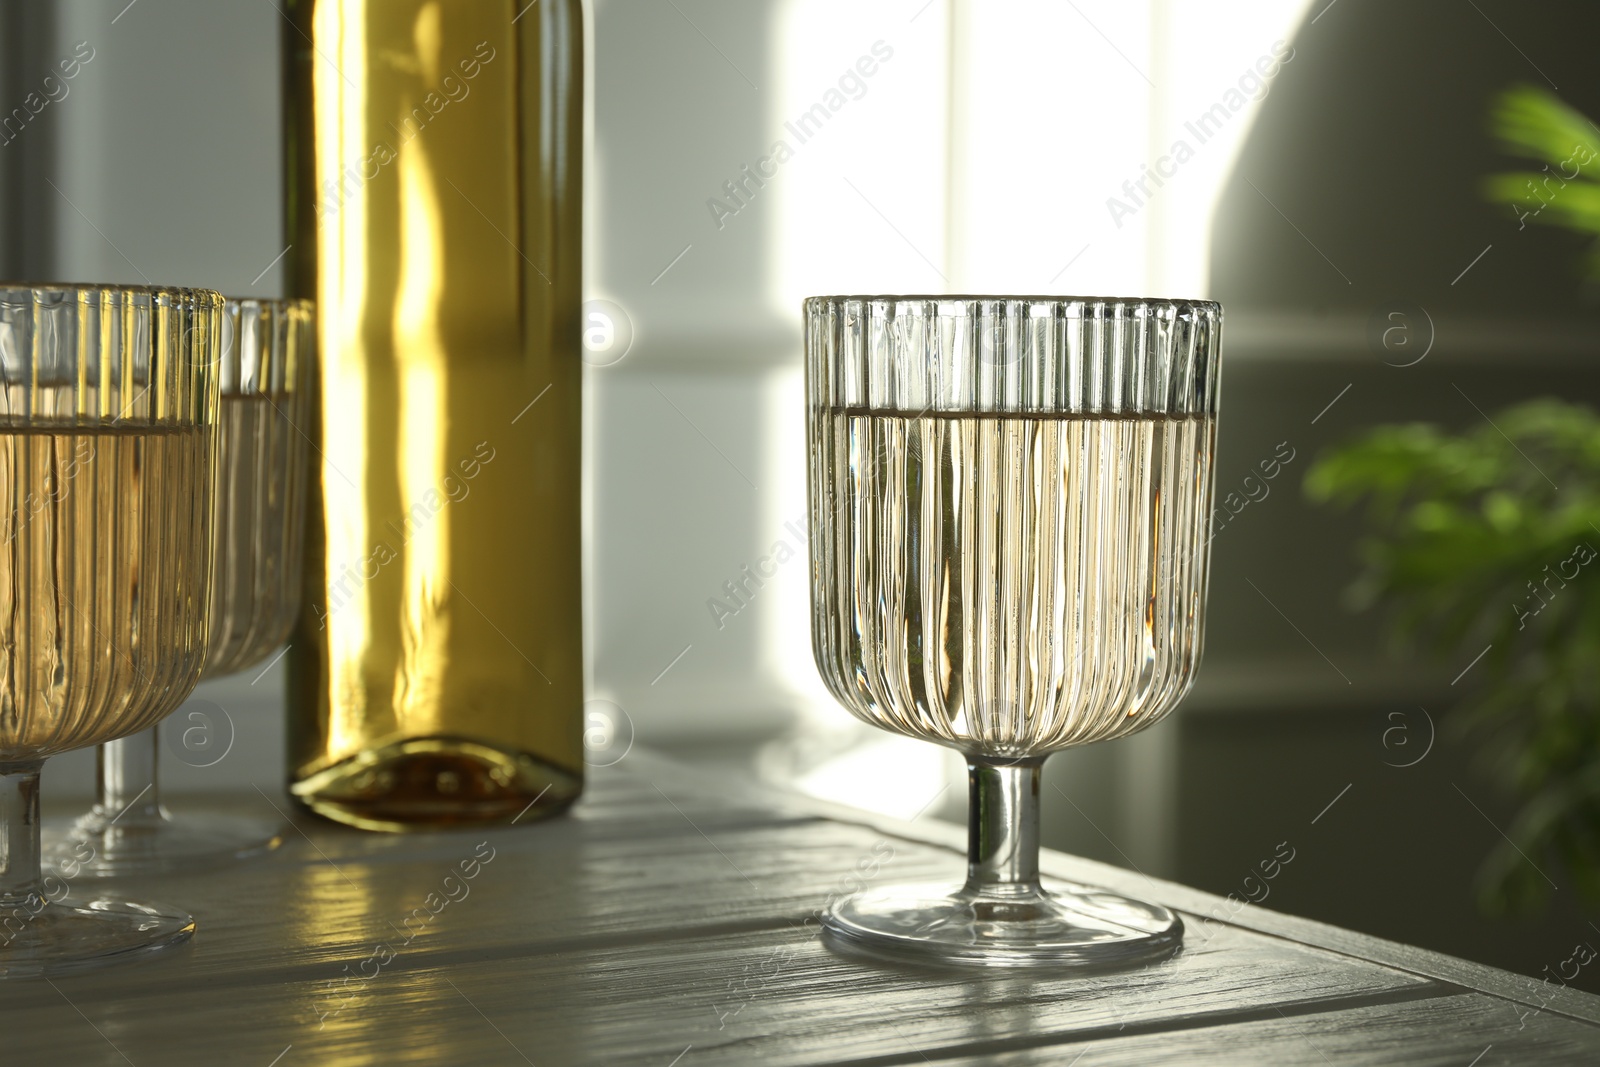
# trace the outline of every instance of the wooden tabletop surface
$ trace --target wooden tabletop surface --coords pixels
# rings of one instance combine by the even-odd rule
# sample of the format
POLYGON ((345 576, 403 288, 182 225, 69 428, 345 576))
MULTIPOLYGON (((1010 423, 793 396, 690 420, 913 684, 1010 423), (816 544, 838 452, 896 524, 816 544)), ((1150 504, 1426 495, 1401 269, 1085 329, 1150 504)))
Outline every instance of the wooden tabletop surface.
MULTIPOLYGON (((1133 971, 1085 976, 904 970, 836 955, 816 934, 819 902, 859 884, 960 876, 965 831, 928 818, 907 824, 722 779, 635 751, 614 768, 593 771, 585 797, 570 815, 547 823, 496 830, 395 836, 359 833, 298 815, 285 845, 269 856, 205 874, 117 883, 119 893, 188 907, 199 923, 193 943, 167 953, 77 976, 0 982, 0 1065, 242 1065, 269 1067, 422 1064, 594 1064, 669 1067, 828 1065, 1378 1064, 1592 1064, 1600 1062, 1600 997, 1246 905, 1082 859, 1047 853, 1047 874, 1102 885, 1183 910, 1189 932, 1175 958, 1133 971)), ((262 814, 292 811, 279 793, 251 789, 209 802, 262 814)))

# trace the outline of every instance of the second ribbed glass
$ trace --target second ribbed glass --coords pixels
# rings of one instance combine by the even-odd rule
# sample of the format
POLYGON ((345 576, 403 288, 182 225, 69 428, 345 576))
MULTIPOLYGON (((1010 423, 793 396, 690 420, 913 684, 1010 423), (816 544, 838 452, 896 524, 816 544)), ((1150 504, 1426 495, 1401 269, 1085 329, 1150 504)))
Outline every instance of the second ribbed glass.
POLYGON ((836 940, 870 950, 992 965, 1121 963, 1175 951, 1183 925, 1169 910, 1096 890, 1041 883, 1037 867, 1040 766, 1051 751, 1133 733, 1169 713, 1192 682, 1202 643, 1221 309, 1207 302, 1001 297, 830 297, 806 302, 814 652, 831 692, 856 716, 887 730, 957 748, 968 758, 972 805, 968 880, 964 886, 915 886, 870 890, 834 904, 825 923, 836 940))
MULTIPOLYGON (((312 302, 301 300, 228 299, 222 317, 218 478, 214 510, 216 548, 210 598, 210 636, 203 678, 212 679, 258 666, 282 646, 298 614, 312 403, 314 327, 312 302)), ((170 813, 159 800, 157 727, 100 746, 97 802, 60 839, 52 835, 51 856, 57 861, 89 855, 77 864, 81 876, 103 877, 202 869, 267 851, 281 842, 282 820, 207 812, 170 813)), ((228 753, 210 756, 223 724, 202 719, 187 723, 182 708, 168 726, 181 742, 195 737, 208 760, 221 760, 228 753)))

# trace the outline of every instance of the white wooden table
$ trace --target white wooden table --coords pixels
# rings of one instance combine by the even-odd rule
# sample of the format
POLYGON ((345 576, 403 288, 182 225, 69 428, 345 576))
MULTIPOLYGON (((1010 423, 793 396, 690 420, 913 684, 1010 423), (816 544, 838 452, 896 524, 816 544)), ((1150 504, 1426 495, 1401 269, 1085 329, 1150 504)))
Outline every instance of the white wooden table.
MULTIPOLYGON (((193 943, 166 954, 79 976, 0 983, 0 1065, 132 1065, 595 1064, 665 1067, 938 1064, 1430 1064, 1481 1067, 1512 1063, 1600 1064, 1600 997, 1249 906, 1222 923, 1202 918, 1231 911, 1218 897, 1069 856, 1046 853, 1046 873, 1107 886, 1183 910, 1189 931, 1176 958, 1135 971, 1081 977, 904 970, 837 956, 816 935, 815 908, 868 871, 872 882, 958 875, 964 864, 964 830, 929 820, 908 824, 717 780, 636 750, 615 768, 593 772, 585 798, 570 815, 548 823, 490 831, 393 836, 358 833, 302 816, 274 855, 210 874, 125 883, 126 894, 188 906, 199 922, 193 943)), ((247 789, 213 803, 258 811, 291 810, 280 795, 247 789)))

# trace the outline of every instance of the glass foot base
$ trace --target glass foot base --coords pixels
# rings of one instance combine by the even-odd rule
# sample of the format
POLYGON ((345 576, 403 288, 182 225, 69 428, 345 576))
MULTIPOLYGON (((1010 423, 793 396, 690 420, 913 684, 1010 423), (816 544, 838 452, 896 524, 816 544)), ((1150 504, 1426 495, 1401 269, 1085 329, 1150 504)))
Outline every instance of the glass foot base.
POLYGON ((283 825, 278 821, 235 816, 187 813, 128 824, 126 819, 114 822, 98 812, 91 812, 70 824, 46 827, 44 865, 70 881, 77 878, 101 878, 193 872, 220 867, 269 851, 283 843, 283 825))
POLYGON ((44 904, 36 897, 33 908, 26 904, 0 912, 0 979, 51 976, 102 966, 182 943, 194 933, 194 919, 184 911, 162 905, 141 904, 115 899, 87 901, 62 900, 44 904))
POLYGON ((1170 909, 1129 899, 1099 888, 1047 880, 1043 892, 1012 896, 979 895, 963 887, 940 884, 905 885, 863 892, 835 903, 822 921, 827 934, 840 947, 907 962, 1007 967, 1112 968, 1149 963, 1172 955, 1182 944, 1183 923, 1170 909))

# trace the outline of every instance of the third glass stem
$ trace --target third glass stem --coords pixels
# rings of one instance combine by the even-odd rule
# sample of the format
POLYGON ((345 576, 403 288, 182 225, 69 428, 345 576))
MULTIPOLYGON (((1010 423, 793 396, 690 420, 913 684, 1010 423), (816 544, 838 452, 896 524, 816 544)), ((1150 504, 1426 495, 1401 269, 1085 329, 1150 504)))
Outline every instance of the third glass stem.
POLYGON ((129 827, 161 821, 162 816, 157 787, 157 728, 153 728, 103 744, 99 747, 97 766, 98 805, 104 815, 116 818, 118 825, 129 827))
POLYGON ((13 937, 18 924, 37 912, 43 898, 40 853, 39 799, 40 761, 0 765, 0 910, 0 943, 7 942, 13 937))
POLYGON ((994 760, 980 757, 967 757, 970 786, 968 892, 985 896, 1030 896, 1040 892, 1038 864, 1039 846, 1039 791, 1043 759, 994 760))

